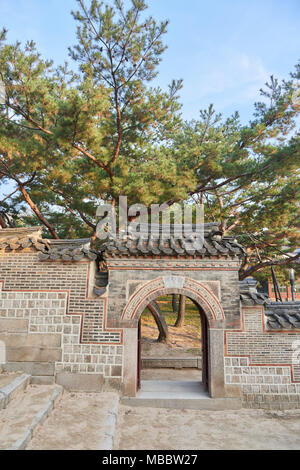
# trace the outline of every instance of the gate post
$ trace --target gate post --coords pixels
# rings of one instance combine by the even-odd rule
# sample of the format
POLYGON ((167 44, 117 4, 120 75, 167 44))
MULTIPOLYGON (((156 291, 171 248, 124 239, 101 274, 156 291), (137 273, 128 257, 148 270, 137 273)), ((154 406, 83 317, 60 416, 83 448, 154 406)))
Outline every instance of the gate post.
POLYGON ((136 397, 137 385, 137 368, 138 346, 138 338, 137 336, 138 332, 138 328, 126 328, 123 330, 124 350, 124 361, 123 384, 123 392, 125 396, 132 397, 136 397))

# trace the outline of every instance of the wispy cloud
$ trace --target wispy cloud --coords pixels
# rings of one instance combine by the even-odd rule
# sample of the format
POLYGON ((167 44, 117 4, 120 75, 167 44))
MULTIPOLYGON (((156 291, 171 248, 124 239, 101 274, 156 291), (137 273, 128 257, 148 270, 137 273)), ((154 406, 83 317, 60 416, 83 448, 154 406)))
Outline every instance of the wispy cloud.
POLYGON ((270 75, 262 61, 259 57, 252 57, 244 53, 239 53, 232 51, 227 51, 222 57, 218 57, 208 73, 204 73, 199 79, 199 87, 198 89, 200 96, 230 92, 232 97, 235 95, 231 93, 235 90, 245 99, 250 99, 257 94, 259 89, 268 79, 270 75))
POLYGON ((205 70, 199 65, 198 69, 194 73, 184 80, 184 89, 182 93, 183 100, 188 104, 190 111, 187 115, 187 119, 198 114, 200 109, 207 107, 212 102, 219 112, 231 113, 246 106, 248 110, 253 109, 253 103, 261 99, 259 91, 269 79, 271 74, 263 60, 260 56, 240 51, 227 47, 222 47, 211 58, 206 61, 205 70))

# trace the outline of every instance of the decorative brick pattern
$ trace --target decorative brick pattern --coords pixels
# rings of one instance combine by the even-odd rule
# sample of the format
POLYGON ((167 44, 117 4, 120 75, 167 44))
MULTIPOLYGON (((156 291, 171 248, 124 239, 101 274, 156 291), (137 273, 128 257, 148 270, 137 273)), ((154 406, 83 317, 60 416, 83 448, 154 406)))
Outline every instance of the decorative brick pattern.
POLYGON ((242 394, 244 406, 254 408, 274 408, 283 409, 300 407, 300 367, 295 362, 295 345, 300 345, 300 332, 270 332, 265 330, 264 308, 256 306, 242 309, 242 331, 225 331, 225 384, 240 386, 242 394))
POLYGON ((121 332, 105 329, 105 299, 87 299, 87 288, 90 262, 71 263, 55 262, 40 262, 37 254, 33 249, 19 253, 2 253, 0 259, 0 293, 0 318, 21 318, 28 319, 28 335, 35 334, 60 333, 62 337, 61 345, 62 353, 61 362, 56 362, 56 372, 61 370, 73 372, 98 373, 102 374, 106 377, 120 377, 121 373, 120 366, 122 359, 121 332), (117 346, 112 346, 109 350, 104 349, 106 344, 114 344, 119 345, 117 355, 117 346))
MULTIPOLYGON (((186 278, 184 283, 184 287, 193 291, 195 291, 202 300, 200 303, 201 306, 206 304, 208 309, 211 311, 213 316, 216 320, 224 320, 224 313, 222 308, 218 300, 214 295, 207 287, 200 283, 190 278, 186 278)), ((204 308, 205 312, 207 309, 204 308)))
POLYGON ((291 332, 287 333, 263 331, 263 308, 254 308, 243 309, 243 319, 244 327, 242 332, 226 332, 226 343, 227 347, 226 351, 228 355, 237 356, 249 356, 251 364, 292 364, 294 351, 294 343, 300 340, 300 332, 291 332))
POLYGON ((77 345, 67 342, 64 345, 64 352, 63 361, 60 363, 56 363, 56 371, 59 372, 63 371, 75 373, 94 373, 101 374, 105 377, 121 377, 122 373, 123 353, 123 346, 93 345, 77 345))
POLYGON ((287 366, 257 366, 249 365, 249 358, 233 357, 225 357, 225 383, 229 385, 240 385, 243 399, 243 403, 245 407, 256 408, 262 407, 269 408, 285 408, 300 407, 300 383, 293 383, 291 377, 291 368, 287 366))
POLYGON ((177 276, 168 276, 170 277, 158 278, 137 286, 137 288, 130 298, 122 314, 122 319, 127 320, 132 320, 137 313, 142 313, 143 309, 148 305, 143 305, 153 298, 160 295, 164 295, 174 288, 171 287, 173 279, 175 289, 179 288, 178 285, 177 279, 183 280, 181 289, 185 294, 194 298, 208 315, 212 318, 218 321, 224 320, 224 313, 218 300, 210 289, 206 286, 194 280, 187 277, 177 276))
POLYGON ((195 271, 200 270, 212 270, 210 269, 219 270, 238 270, 241 262, 233 260, 227 261, 198 260, 188 260, 184 259, 179 261, 178 260, 162 259, 130 259, 128 260, 124 259, 120 260, 108 259, 107 263, 110 269, 139 269, 139 268, 155 270, 174 270, 179 271, 183 269, 195 271))
POLYGON ((127 320, 132 319, 140 303, 146 298, 154 291, 164 288, 164 283, 162 277, 152 281, 144 284, 133 294, 128 303, 122 315, 122 319, 127 320))
MULTIPOLYGON (((24 318, 29 320, 29 324, 28 333, 63 333, 64 315, 66 315, 67 299, 67 293, 47 292, 1 292, 1 288, 2 284, 0 284, 0 296, 1 302, 0 317, 5 318, 24 318)), ((78 331, 79 334, 79 326, 78 331)))

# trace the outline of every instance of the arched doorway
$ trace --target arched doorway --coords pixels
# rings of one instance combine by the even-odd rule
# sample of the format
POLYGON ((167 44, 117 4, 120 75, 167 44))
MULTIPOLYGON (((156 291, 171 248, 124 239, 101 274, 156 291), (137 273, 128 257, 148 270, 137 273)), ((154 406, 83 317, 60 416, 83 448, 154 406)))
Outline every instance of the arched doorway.
POLYGON ((203 357, 205 358, 203 365, 204 375, 204 379, 208 392, 211 397, 225 397, 224 384, 224 312, 218 299, 206 285, 188 277, 178 276, 159 277, 146 283, 145 283, 134 292, 124 309, 121 317, 124 322, 124 368, 123 372, 124 394, 132 397, 136 396, 138 379, 138 362, 139 358, 138 343, 138 327, 141 315, 148 304, 162 295, 175 294, 181 294, 187 296, 195 302, 199 311, 200 318, 203 323, 204 339, 203 343, 204 349, 203 357))
POLYGON ((161 296, 149 304, 140 317, 138 327, 137 390, 148 388, 150 383, 159 382, 163 388, 166 383, 174 387, 176 382, 179 387, 186 385, 199 386, 199 391, 208 392, 208 328, 206 316, 202 308, 195 300, 185 296, 173 294, 171 295, 161 296))

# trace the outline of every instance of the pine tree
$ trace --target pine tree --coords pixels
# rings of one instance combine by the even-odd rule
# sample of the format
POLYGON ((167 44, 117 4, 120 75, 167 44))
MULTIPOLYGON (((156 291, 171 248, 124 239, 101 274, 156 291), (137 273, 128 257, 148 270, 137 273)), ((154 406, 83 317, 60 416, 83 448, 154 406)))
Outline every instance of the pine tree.
MULTIPOLYGON (((10 201, 13 208, 23 209, 22 201, 27 203, 41 223, 46 226, 52 236, 57 236, 53 227, 61 212, 71 214, 74 220, 73 226, 80 231, 83 223, 87 233, 94 233, 96 225, 95 215, 97 206, 104 200, 116 204, 119 194, 126 194, 129 203, 161 203, 177 193, 181 199, 187 195, 187 185, 182 185, 177 170, 175 161, 166 150, 172 134, 180 123, 180 106, 177 94, 182 82, 174 80, 167 91, 148 85, 157 73, 157 68, 165 47, 161 39, 166 34, 167 22, 157 24, 153 18, 144 16, 145 2, 134 0, 126 12, 121 1, 114 1, 113 5, 92 0, 87 8, 83 0, 78 0, 79 11, 72 13, 78 24, 78 43, 70 51, 70 56, 80 64, 80 71, 77 75, 66 65, 54 69, 52 62, 43 60, 37 51, 34 43, 8 45, 5 41, 6 31, 1 34, 0 57, 1 79, 5 86, 6 96, 5 106, 1 106, 1 128, 0 132, 2 184, 12 180, 18 191, 10 201), (22 192, 24 187, 28 196, 22 192)), ((66 233, 66 229, 57 231, 61 237, 66 233)))
POLYGON ((43 224, 47 235, 55 238, 94 236, 96 228, 96 209, 105 200, 116 206, 119 195, 128 196, 128 204, 181 203, 204 203, 206 221, 219 221, 223 235, 233 234, 245 245, 247 254, 240 272, 241 279, 251 275, 261 277, 271 265, 277 265, 284 277, 287 265, 298 266, 299 255, 293 253, 299 246, 299 137, 295 127, 300 108, 296 86, 300 77, 300 63, 289 79, 280 83, 273 76, 261 93, 263 99, 255 104, 253 119, 246 125, 241 124, 238 112, 226 119, 211 106, 201 111, 199 119, 186 122, 182 121, 179 97, 182 81, 174 80, 166 91, 151 86, 166 47, 164 43, 168 22, 158 23, 146 14, 147 7, 144 0, 132 0, 127 10, 120 0, 101 2, 97 0, 78 0, 78 11, 72 12, 77 25, 77 44, 69 49, 75 67, 66 64, 57 67, 42 58, 33 42, 7 44, 5 28, 0 35, 0 78, 5 90, 5 104, 0 106, 0 188, 9 185, 10 193, 0 201, 0 226, 43 224))

